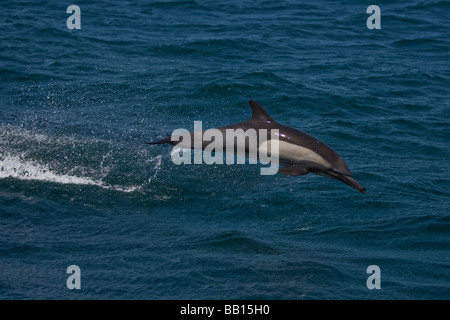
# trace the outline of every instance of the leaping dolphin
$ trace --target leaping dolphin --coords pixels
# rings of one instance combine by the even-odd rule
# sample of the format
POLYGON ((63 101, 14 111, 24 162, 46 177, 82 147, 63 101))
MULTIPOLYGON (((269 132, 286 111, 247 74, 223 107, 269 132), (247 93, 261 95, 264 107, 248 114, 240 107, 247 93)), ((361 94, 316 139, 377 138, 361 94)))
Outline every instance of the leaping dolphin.
MULTIPOLYGON (((286 126, 280 124, 273 119, 261 105, 251 99, 249 102, 252 110, 252 116, 249 120, 228 126, 218 128, 221 132, 225 133, 227 129, 254 129, 258 131, 265 128, 269 133, 271 129, 278 129, 279 147, 279 163, 284 167, 277 171, 285 175, 298 176, 304 175, 310 172, 323 176, 334 178, 347 184, 363 193, 366 193, 366 189, 354 179, 347 165, 339 155, 324 143, 317 139, 299 130, 286 126)), ((163 144, 168 143, 173 145, 179 142, 173 141, 170 136, 164 139, 148 142, 146 144, 163 144)), ((205 142, 202 143, 202 150, 206 146, 205 142)), ((191 138, 194 139, 194 133, 191 131, 191 138)), ((193 150, 196 144, 190 144, 193 150)))

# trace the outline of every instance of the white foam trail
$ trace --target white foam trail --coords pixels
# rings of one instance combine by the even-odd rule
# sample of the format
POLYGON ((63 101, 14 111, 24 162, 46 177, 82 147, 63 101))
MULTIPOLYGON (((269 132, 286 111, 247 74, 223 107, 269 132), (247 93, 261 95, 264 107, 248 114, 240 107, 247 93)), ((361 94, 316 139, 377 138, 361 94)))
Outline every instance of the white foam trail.
POLYGON ((87 177, 81 177, 65 174, 59 174, 54 172, 44 165, 28 160, 23 160, 16 156, 7 155, 0 158, 0 179, 5 178, 13 178, 21 180, 33 180, 42 181, 65 184, 88 185, 97 186, 102 188, 124 192, 133 192, 143 187, 141 186, 134 186, 128 187, 108 185, 99 180, 95 180, 87 177))
POLYGON ((54 173, 46 166, 25 160, 25 161, 13 156, 5 156, 0 161, 0 178, 6 178, 11 177, 22 180, 36 180, 70 184, 100 185, 101 183, 92 179, 62 174, 62 175, 54 173))

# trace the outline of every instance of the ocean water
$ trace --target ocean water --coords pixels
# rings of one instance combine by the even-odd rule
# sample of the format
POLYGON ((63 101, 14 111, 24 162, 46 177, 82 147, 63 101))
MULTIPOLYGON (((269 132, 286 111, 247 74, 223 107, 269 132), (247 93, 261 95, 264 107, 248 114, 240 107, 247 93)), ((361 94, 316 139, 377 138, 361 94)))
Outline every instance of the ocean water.
POLYGON ((0 299, 450 299, 450 109, 450 1, 411 1, 363 3, 356 1, 217 1, 213 0, 132 2, 118 1, 78 1, 82 29, 67 29, 68 4, 60 1, 11 1, 2 3, 0 21, 0 299), (171 160, 171 145, 144 145, 179 128, 192 129, 196 119, 211 129, 250 118, 249 98, 260 102, 278 122, 305 131, 331 146, 345 160, 354 176, 368 191, 365 195, 338 181, 310 174, 299 177, 260 175, 260 165, 175 165, 171 160), (381 8, 381 29, 367 29, 367 7, 373 3, 381 8), (80 267, 80 289, 67 289, 71 264, 80 267), (381 270, 372 275, 367 269, 374 264, 381 270), (371 280, 380 284, 380 289, 368 289, 371 280))

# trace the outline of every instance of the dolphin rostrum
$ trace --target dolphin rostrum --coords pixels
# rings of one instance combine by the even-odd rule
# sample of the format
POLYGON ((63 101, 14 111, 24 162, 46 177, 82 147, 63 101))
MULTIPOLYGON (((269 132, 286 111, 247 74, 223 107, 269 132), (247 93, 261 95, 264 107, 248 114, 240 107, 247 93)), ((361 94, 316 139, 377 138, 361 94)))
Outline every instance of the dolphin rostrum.
MULTIPOLYGON (((254 101, 249 101, 252 111, 252 116, 249 120, 216 129, 225 134, 228 129, 241 129, 245 130, 252 129, 258 130, 265 129, 269 132, 273 129, 278 129, 279 157, 279 163, 284 167, 277 171, 285 175, 298 176, 311 172, 319 175, 333 178, 341 181, 365 194, 366 190, 353 178, 347 165, 338 154, 325 144, 317 139, 301 131, 280 124, 273 119, 261 105, 254 101)), ((148 144, 163 144, 168 143, 174 145, 179 143, 170 137, 146 143, 148 144)), ((188 146, 193 149, 205 148, 208 141, 203 141, 201 145, 189 142, 188 146)), ((195 132, 190 132, 191 139, 194 141, 195 132)), ((245 155, 249 157, 248 150, 248 145, 245 148, 245 155)), ((271 138, 268 134, 267 142, 271 138)), ((261 148, 262 144, 258 144, 258 148, 261 148)), ((236 148, 233 153, 238 153, 236 148)))

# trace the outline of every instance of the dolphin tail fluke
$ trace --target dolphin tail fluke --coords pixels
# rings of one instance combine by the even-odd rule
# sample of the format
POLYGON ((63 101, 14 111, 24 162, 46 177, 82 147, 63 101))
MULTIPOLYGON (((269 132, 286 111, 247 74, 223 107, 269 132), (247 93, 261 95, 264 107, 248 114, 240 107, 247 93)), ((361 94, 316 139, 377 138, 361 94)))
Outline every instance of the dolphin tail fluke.
POLYGON ((171 138, 172 137, 168 136, 166 138, 153 141, 149 142, 145 142, 145 144, 150 144, 154 145, 159 144, 172 143, 171 138))

